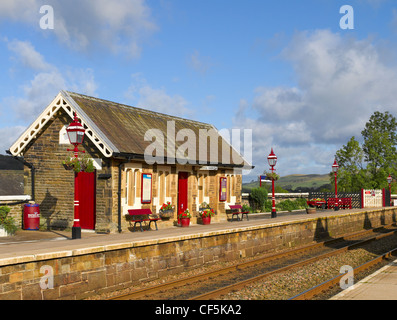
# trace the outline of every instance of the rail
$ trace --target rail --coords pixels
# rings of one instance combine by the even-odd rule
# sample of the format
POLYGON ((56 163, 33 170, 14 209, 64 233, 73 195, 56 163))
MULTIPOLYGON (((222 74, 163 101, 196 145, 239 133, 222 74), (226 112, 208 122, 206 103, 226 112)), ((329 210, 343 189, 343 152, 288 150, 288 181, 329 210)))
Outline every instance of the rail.
MULTIPOLYGON (((244 269, 254 266, 265 265, 271 261, 281 259, 295 254, 307 252, 319 247, 328 246, 339 241, 345 241, 370 234, 395 225, 384 226, 347 235, 330 240, 309 245, 262 257, 223 268, 192 276, 187 277, 134 291, 129 293, 110 298, 109 300, 129 300, 142 298, 149 299, 157 294, 165 291, 170 292, 171 289, 180 288, 184 286, 189 287, 194 283, 202 282, 207 279, 218 279, 220 275, 229 274, 236 274, 235 270, 240 272, 244 269)), ((368 240, 360 241, 354 244, 317 256, 273 270, 251 278, 228 285, 222 287, 199 295, 192 296, 187 299, 194 300, 203 300, 214 299, 231 291, 237 290, 251 283, 265 278, 277 273, 310 263, 321 258, 329 257, 376 239, 389 235, 393 233, 397 233, 397 229, 393 229, 393 231, 388 233, 375 236, 368 240)))

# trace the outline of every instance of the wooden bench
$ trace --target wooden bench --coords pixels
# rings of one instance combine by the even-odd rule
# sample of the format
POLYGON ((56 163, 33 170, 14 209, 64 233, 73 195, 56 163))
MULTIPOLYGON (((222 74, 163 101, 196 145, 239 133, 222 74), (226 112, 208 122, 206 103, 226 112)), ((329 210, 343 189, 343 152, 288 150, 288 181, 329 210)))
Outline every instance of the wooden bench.
POLYGON ((234 219, 235 216, 237 219, 237 221, 242 221, 245 214, 247 221, 249 221, 248 216, 249 211, 245 212, 242 212, 242 206, 240 205, 229 205, 230 209, 232 210, 229 214, 233 215, 232 216, 231 223, 234 219), (241 220, 239 217, 240 213, 241 215, 241 220))
POLYGON ((327 203, 327 205, 328 209, 335 208, 336 206, 340 209, 352 209, 352 198, 328 198, 327 203))
POLYGON ((151 217, 152 213, 150 209, 131 209, 127 211, 132 220, 129 223, 134 222, 134 227, 133 231, 135 231, 135 227, 138 222, 139 222, 141 231, 143 231, 142 224, 142 222, 146 222, 149 221, 149 229, 152 222, 154 222, 156 227, 156 230, 158 230, 157 225, 157 221, 162 219, 158 218, 155 218, 151 217))

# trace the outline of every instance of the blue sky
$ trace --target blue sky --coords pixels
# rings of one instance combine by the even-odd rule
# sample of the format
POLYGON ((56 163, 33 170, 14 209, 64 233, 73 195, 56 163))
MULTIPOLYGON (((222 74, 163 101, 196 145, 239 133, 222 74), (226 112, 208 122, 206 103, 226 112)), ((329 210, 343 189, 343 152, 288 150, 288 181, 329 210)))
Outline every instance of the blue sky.
POLYGON ((277 1, 255 0, 242 1, 238 0, 113 0, 1 0, 0 6, 0 152, 4 153, 18 137, 21 132, 32 122, 60 90, 68 90, 213 124, 219 129, 252 129, 252 153, 248 157, 256 168, 244 177, 245 181, 254 179, 268 167, 266 158, 272 146, 279 159, 276 169, 280 175, 299 173, 329 173, 335 152, 353 136, 360 139, 365 123, 375 111, 389 111, 396 116, 397 112, 397 4, 391 0, 363 0, 349 1, 327 0, 283 0, 277 1), (42 5, 50 5, 54 11, 54 29, 40 29, 40 20, 44 15, 39 12, 42 5), (354 29, 342 29, 340 8, 348 3, 354 10, 354 29))

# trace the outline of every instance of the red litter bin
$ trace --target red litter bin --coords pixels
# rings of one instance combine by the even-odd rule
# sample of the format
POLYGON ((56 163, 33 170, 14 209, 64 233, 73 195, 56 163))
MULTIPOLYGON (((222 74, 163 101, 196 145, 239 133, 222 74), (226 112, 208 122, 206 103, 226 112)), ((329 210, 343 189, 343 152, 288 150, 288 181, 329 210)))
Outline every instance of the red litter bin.
POLYGON ((39 205, 37 204, 25 204, 24 206, 23 219, 23 229, 26 230, 37 230, 39 229, 40 219, 40 212, 39 205))

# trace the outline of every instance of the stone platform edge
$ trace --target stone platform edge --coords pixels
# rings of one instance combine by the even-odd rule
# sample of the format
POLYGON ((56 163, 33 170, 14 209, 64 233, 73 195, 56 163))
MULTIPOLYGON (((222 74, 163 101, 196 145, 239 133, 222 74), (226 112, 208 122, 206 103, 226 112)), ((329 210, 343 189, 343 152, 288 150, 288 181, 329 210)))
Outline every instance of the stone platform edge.
POLYGON ((109 251, 155 245, 160 244, 187 240, 236 233, 275 227, 284 225, 299 224, 304 222, 317 221, 320 219, 330 219, 365 213, 376 212, 385 210, 385 208, 374 208, 370 209, 364 209, 354 212, 348 212, 338 211, 338 214, 327 213, 326 215, 318 215, 305 218, 270 223, 268 222, 263 224, 257 225, 223 229, 214 231, 200 232, 191 234, 169 237, 164 237, 156 239, 144 240, 139 240, 123 242, 112 244, 84 247, 86 248, 80 248, 42 253, 23 255, 15 257, 1 258, 0 261, 0 267, 24 263, 37 262, 45 260, 99 253, 109 251))

